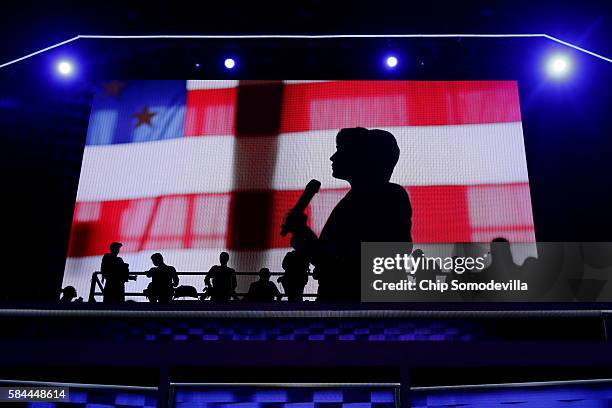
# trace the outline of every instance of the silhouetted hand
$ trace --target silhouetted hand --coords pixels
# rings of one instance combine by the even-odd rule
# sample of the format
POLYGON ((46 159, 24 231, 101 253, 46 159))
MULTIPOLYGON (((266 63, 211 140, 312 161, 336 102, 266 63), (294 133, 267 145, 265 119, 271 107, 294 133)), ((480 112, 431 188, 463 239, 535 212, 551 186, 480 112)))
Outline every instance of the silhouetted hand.
POLYGON ((285 217, 283 227, 286 231, 294 234, 302 231, 307 228, 307 216, 301 212, 289 211, 285 217))

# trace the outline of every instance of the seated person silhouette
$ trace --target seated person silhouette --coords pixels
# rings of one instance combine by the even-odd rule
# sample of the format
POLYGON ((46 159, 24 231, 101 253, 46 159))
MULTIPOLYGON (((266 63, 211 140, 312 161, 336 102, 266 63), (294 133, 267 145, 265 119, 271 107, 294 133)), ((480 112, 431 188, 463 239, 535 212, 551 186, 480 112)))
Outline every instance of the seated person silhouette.
POLYGON ((110 244, 110 252, 105 254, 102 259, 101 268, 102 277, 105 282, 103 292, 103 303, 119 303, 125 301, 125 283, 130 279, 129 272, 129 265, 123 261, 122 257, 118 257, 122 244, 118 242, 114 242, 110 244))
POLYGON ((351 187, 350 191, 344 196, 332 211, 318 238, 307 225, 307 218, 304 213, 288 212, 285 221, 285 228, 294 235, 296 250, 305 253, 310 263, 314 265, 313 277, 318 280, 318 301, 327 302, 360 302, 360 256, 361 242, 411 242, 411 224, 412 210, 408 194, 403 187, 389 182, 400 153, 395 137, 387 131, 376 129, 369 130, 364 128, 347 128, 339 131, 336 138, 336 152, 331 156, 333 177, 347 181, 351 187))
POLYGON ((259 280, 252 283, 246 296, 246 300, 252 302, 271 302, 275 300, 281 301, 282 296, 275 284, 270 279, 271 273, 268 268, 262 268, 259 272, 259 280))
POLYGON ((151 256, 152 263, 156 265, 145 274, 152 279, 145 292, 150 302, 169 303, 172 299, 174 288, 178 286, 179 282, 179 278, 174 267, 164 263, 163 257, 160 253, 156 253, 151 256))
POLYGON ((235 290, 237 286, 236 274, 235 270, 227 266, 229 259, 229 254, 223 251, 220 255, 220 265, 215 265, 210 269, 205 278, 205 292, 207 296, 210 296, 212 301, 219 302, 226 302, 235 297, 235 290))
POLYGON ((308 276, 310 265, 307 257, 302 253, 294 250, 287 253, 283 259, 282 263, 282 267, 285 272, 282 276, 278 278, 278 281, 282 286, 289 302, 299 302, 303 301, 303 297, 304 289, 308 281, 308 276))
POLYGON ((78 303, 83 302, 83 298, 81 297, 77 297, 77 293, 76 289, 72 286, 67 286, 61 290, 61 296, 59 302, 62 303, 78 303))

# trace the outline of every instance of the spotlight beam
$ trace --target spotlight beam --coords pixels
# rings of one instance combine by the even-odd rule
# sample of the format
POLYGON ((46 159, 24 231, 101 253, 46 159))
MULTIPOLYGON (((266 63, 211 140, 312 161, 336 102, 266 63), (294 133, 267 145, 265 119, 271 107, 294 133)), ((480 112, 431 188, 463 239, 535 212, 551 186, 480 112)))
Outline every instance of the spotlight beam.
POLYGON ((0 69, 42 53, 80 39, 307 39, 311 40, 324 39, 365 38, 539 38, 544 38, 584 53, 607 62, 612 63, 612 59, 547 34, 331 34, 327 35, 78 35, 69 39, 31 53, 16 59, 0 64, 0 69))

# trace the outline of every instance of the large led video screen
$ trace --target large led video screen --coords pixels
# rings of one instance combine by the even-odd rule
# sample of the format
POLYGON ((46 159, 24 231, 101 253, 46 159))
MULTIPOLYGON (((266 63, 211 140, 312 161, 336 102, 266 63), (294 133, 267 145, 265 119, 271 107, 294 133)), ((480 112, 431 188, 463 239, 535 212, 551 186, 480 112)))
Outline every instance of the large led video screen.
MULTIPOLYGON (((63 281, 63 286, 74 286, 79 295, 87 298, 93 286, 91 282, 112 242, 121 242, 120 255, 132 274, 152 269, 151 254, 162 253, 164 262, 178 270, 181 286, 192 286, 203 292, 205 275, 219 261, 221 251, 229 254, 228 265, 237 271, 236 294, 245 294, 263 266, 271 271, 273 281, 283 296, 283 285, 276 280, 283 271, 283 259, 291 250, 291 234, 280 235, 285 215, 293 208, 311 178, 321 181, 320 188, 304 211, 307 224, 318 237, 334 209, 352 188, 348 181, 334 175, 331 158, 336 150, 339 130, 346 128, 380 129, 393 134, 400 154, 389 181, 405 189, 411 209, 409 238, 415 243, 456 243, 487 242, 500 237, 512 243, 535 243, 535 236, 517 81, 378 81, 372 80, 332 81, 152 80, 101 82, 93 100, 63 281)), ((139 274, 125 284, 127 299, 141 301, 151 279, 139 274)), ((312 276, 312 264, 304 290, 304 300, 314 300, 320 282, 312 276)), ((374 213, 364 213, 363 219, 377 217, 374 213)), ((385 214, 384 202, 375 208, 385 214)))

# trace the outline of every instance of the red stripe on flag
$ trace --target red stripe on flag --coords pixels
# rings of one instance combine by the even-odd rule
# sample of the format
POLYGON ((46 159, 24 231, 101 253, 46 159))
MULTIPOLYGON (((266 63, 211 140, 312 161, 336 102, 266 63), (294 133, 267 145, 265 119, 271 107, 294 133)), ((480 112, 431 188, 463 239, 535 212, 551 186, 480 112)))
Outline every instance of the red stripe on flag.
MULTIPOLYGON (((521 121, 518 91, 516 81, 333 81, 284 85, 281 121, 279 132, 284 133, 317 130, 330 130, 357 126, 368 127, 417 126, 452 125, 511 122, 521 121)), ((235 114, 237 102, 237 88, 205 89, 188 91, 185 125, 185 136, 227 135, 235 134, 235 114)))
POLYGON ((221 89, 215 89, 195 90, 187 92, 184 130, 185 136, 224 135, 233 134, 235 126, 235 117, 237 88, 223 88, 221 89))
MULTIPOLYGON (((242 236, 229 240, 228 220, 234 220, 230 204, 233 195, 248 207, 251 192, 240 193, 175 195, 152 198, 115 201, 77 203, 72 227, 69 251, 69 257, 94 256, 107 252, 109 243, 115 241, 124 242, 123 252, 134 252, 141 247, 145 249, 220 248, 264 250, 274 248, 285 248, 289 246, 289 238, 279 236, 282 217, 294 205, 302 190, 261 192, 269 195, 272 207, 268 218, 262 218, 255 207, 251 207, 247 219, 258 220, 257 224, 266 223, 264 241, 268 244, 258 243, 262 233, 251 228, 260 228, 253 224, 239 229, 242 236)), ((479 241, 483 233, 487 236, 508 236, 509 232, 522 232, 521 240, 533 241, 533 225, 503 225, 483 228, 470 226, 467 189, 472 186, 420 186, 407 188, 413 208, 413 239, 418 242, 462 242, 479 241)), ((319 219, 311 221, 318 233, 328 214, 343 194, 335 189, 323 190, 318 195, 327 201, 316 205, 326 207, 329 211, 317 211, 319 219)), ((508 214, 508 219, 521 219, 513 214, 508 214)), ((516 188, 516 184, 508 184, 509 189, 516 188)))
POLYGON ((423 186, 408 188, 413 210, 412 220, 413 224, 413 239, 418 242, 440 243, 445 242, 471 242, 471 235, 466 186, 423 186))
POLYGON ((513 122, 521 121, 517 86, 515 81, 334 81, 330 82, 293 84, 285 87, 281 132, 297 132, 313 130, 335 129, 358 126, 365 127, 417 126, 474 124, 483 123, 513 122))

